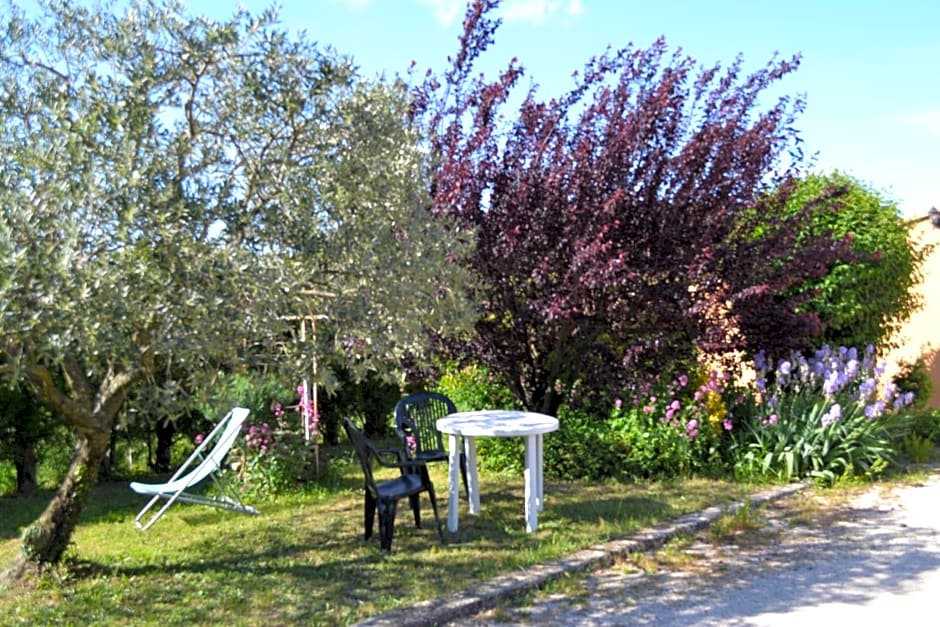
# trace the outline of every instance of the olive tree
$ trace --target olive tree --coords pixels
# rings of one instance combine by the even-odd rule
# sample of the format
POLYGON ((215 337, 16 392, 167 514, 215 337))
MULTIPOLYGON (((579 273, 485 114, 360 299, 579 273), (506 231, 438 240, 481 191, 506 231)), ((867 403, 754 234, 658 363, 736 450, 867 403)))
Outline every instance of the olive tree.
POLYGON ((115 417, 131 394, 160 381, 174 402, 202 387, 209 376, 267 360, 283 365, 307 363, 313 350, 350 370, 365 373, 419 353, 427 335, 457 330, 468 317, 458 263, 467 233, 430 216, 425 151, 407 120, 407 100, 402 85, 361 80, 350 60, 301 36, 279 31, 274 10, 254 17, 241 9, 224 22, 186 16, 180 3, 135 2, 122 14, 50 0, 31 18, 15 7, 6 10, 0 50, 0 376, 28 384, 42 403, 74 428, 78 440, 69 472, 42 516, 23 533, 21 555, 5 570, 4 581, 18 579, 38 565, 61 560, 107 448, 115 417), (290 342, 298 317, 314 314, 322 321, 316 346, 290 342))

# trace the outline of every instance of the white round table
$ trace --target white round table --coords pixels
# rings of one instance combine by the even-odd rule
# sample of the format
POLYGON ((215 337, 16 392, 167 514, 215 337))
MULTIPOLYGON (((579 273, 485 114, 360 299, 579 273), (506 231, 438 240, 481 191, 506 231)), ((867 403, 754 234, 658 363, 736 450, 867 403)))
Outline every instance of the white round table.
POLYGON ((454 533, 458 528, 459 476, 459 455, 458 436, 463 437, 466 457, 469 510, 471 514, 478 514, 480 509, 475 437, 525 437, 526 445, 525 484, 525 516, 527 533, 538 529, 538 513, 543 507, 543 435, 558 429, 559 424, 557 418, 534 412, 511 410, 482 410, 450 414, 436 421, 437 430, 449 435, 449 475, 448 530, 454 533))

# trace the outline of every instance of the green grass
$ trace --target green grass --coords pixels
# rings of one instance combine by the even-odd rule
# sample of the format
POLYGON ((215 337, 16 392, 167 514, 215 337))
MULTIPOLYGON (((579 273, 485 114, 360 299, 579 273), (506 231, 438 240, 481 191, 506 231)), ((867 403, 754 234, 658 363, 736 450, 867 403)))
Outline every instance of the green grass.
MULTIPOLYGON (((426 496, 422 495, 423 529, 415 529, 406 501, 399 506, 392 554, 380 552, 377 537, 363 541, 361 471, 344 455, 331 461, 330 486, 254 504, 263 514, 250 516, 191 505, 174 505, 151 530, 141 533, 132 522, 144 499, 128 490, 126 482, 97 485, 77 529, 64 565, 44 575, 35 589, 0 592, 0 625, 35 624, 84 625, 296 624, 341 625, 470 586, 500 574, 522 569, 704 507, 742 497, 749 487, 726 482, 697 480, 642 484, 602 483, 590 484, 546 481, 546 503, 537 533, 524 533, 523 477, 481 474, 482 513, 469 516, 462 492, 459 532, 445 531, 446 544, 442 546, 433 528, 433 518, 426 496)), ((19 532, 41 512, 52 493, 46 492, 31 498, 0 497, 0 565, 17 552, 19 532)), ((446 467, 442 464, 432 469, 442 521, 446 525, 446 467)))

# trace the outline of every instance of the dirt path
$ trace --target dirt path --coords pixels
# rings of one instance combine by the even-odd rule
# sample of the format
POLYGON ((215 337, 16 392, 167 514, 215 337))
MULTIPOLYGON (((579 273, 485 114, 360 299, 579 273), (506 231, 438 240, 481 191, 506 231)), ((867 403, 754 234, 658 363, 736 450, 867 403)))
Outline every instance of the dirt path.
POLYGON ((876 487, 841 503, 830 496, 824 499, 802 494, 771 503, 741 519, 760 528, 722 536, 720 544, 706 532, 692 538, 677 539, 655 554, 638 556, 602 570, 572 578, 511 607, 503 607, 478 616, 471 622, 493 625, 654 625, 658 627, 727 625, 800 626, 825 624, 884 625, 900 620, 914 625, 937 615, 937 596, 940 591, 940 472, 919 484, 894 488, 876 487))

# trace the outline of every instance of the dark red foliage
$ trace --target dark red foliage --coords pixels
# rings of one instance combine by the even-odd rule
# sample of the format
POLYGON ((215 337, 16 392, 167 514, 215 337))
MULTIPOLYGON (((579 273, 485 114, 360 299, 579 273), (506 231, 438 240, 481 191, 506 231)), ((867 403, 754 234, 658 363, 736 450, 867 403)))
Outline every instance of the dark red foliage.
POLYGON ((438 159, 433 186, 435 211, 450 213, 475 229, 479 239, 471 264, 479 278, 483 307, 472 346, 475 357, 508 377, 514 392, 528 408, 552 413, 576 384, 590 390, 614 390, 699 351, 717 354, 761 348, 777 353, 800 347, 820 328, 814 315, 800 312, 799 285, 821 274, 845 251, 842 243, 822 239, 795 246, 797 232, 813 206, 785 221, 775 209, 786 195, 800 157, 793 122, 803 103, 784 99, 761 111, 757 98, 767 87, 797 67, 799 59, 775 60, 759 71, 742 78, 740 58, 726 68, 698 68, 692 59, 669 51, 663 39, 644 49, 630 47, 589 60, 572 92, 544 103, 530 92, 511 121, 499 117, 523 70, 515 62, 494 82, 471 76, 472 61, 491 43, 498 23, 487 16, 497 2, 480 0, 469 7, 460 49, 443 81, 431 78, 416 92, 415 111, 435 132, 433 149, 438 159))

